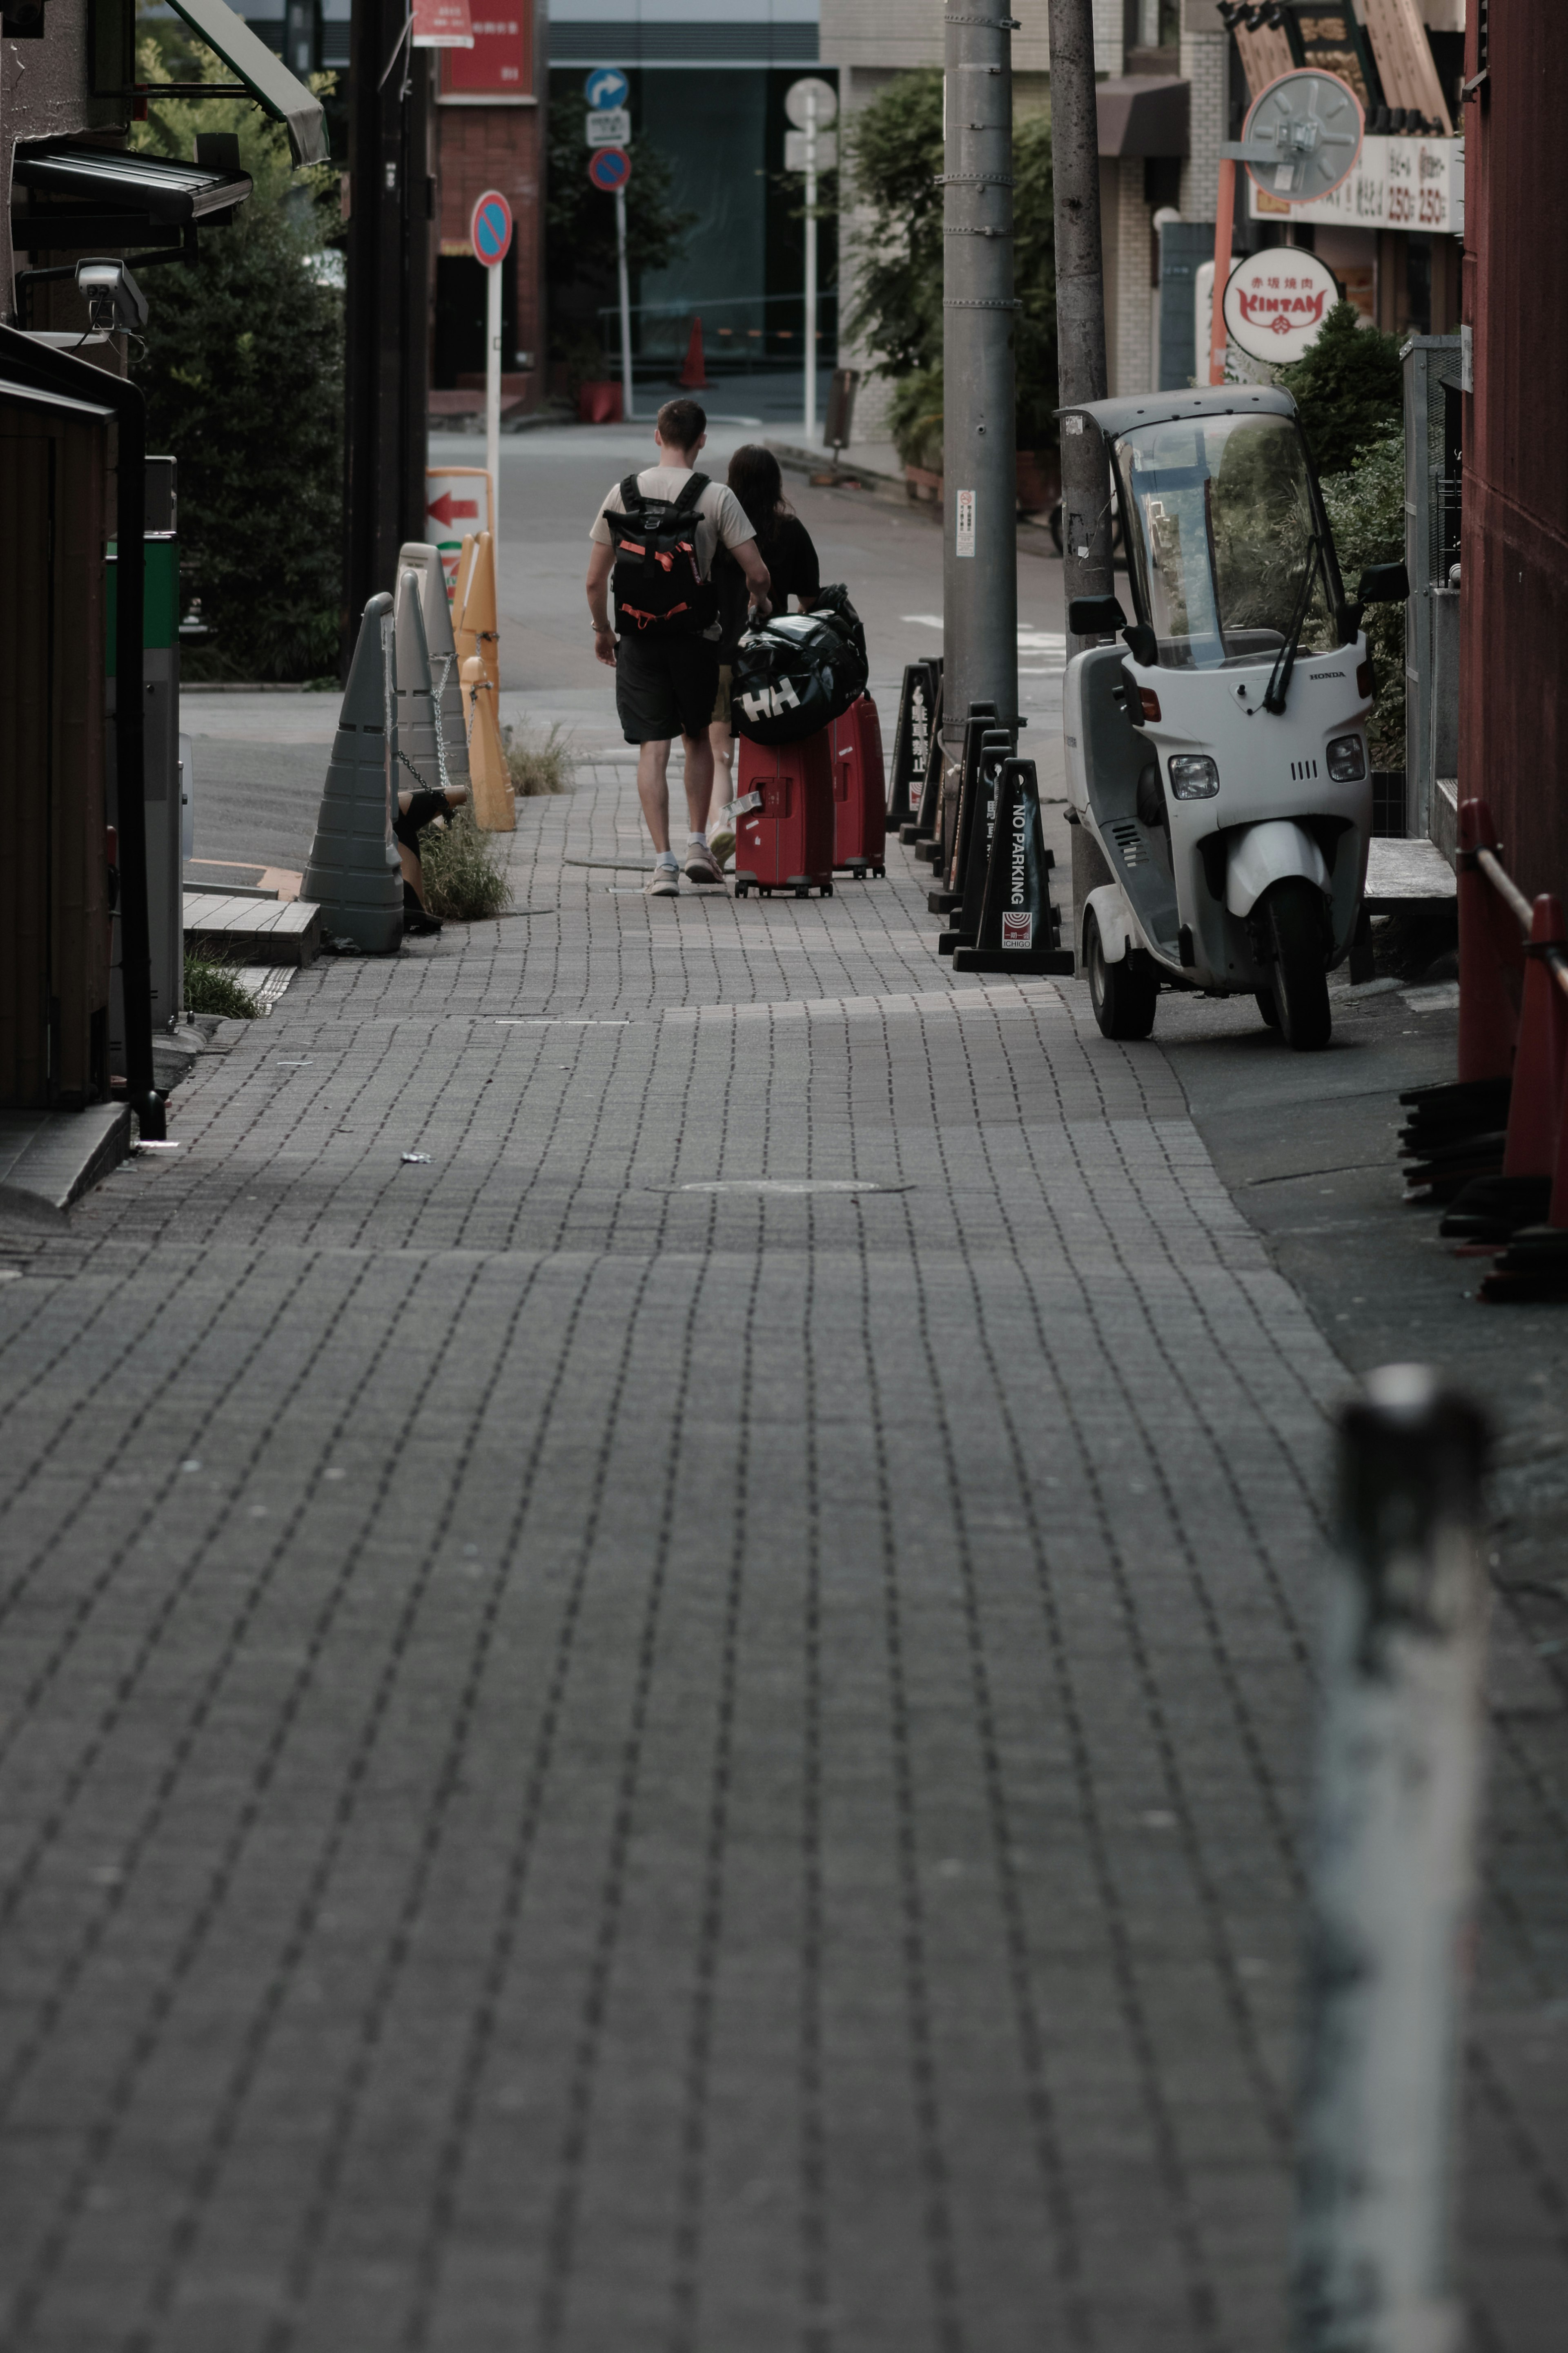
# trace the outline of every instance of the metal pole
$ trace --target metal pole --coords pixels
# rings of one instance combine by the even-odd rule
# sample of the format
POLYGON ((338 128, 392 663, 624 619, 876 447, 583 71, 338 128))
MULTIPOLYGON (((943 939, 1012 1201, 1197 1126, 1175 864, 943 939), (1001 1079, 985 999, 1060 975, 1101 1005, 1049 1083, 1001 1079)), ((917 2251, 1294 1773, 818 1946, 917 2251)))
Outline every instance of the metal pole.
POLYGON ((1461 2317, 1452 2292, 1452 2211, 1458 2083, 1480 1767, 1481 1697, 1487 1592, 1480 1557, 1486 1429, 1480 1413, 1420 1366, 1390 1366, 1369 1377, 1364 1396, 1340 1417, 1338 1537, 1326 1622, 1307 1984, 1307 2055, 1300 2121, 1293 2315, 1299 2353, 1458 2353, 1461 2317))
POLYGON ((501 378, 502 307, 501 272, 505 263, 491 264, 487 269, 487 357, 486 407, 487 460, 491 491, 491 511, 489 520, 493 554, 499 555, 500 460, 500 422, 501 378))
MULTIPOLYGON (((1059 393, 1062 407, 1105 398, 1108 389, 1099 185, 1098 121, 1095 92, 1092 0, 1048 0, 1059 393)), ((1074 417, 1063 416, 1061 443, 1065 598, 1108 594, 1113 587, 1109 471, 1100 435, 1074 417)), ((1068 634, 1068 652, 1079 651, 1083 641, 1068 634)))
POLYGON ((623 418, 630 421, 634 409, 629 290, 625 189, 621 187, 615 191, 623 402, 623 418))
POLYGON ((407 50, 407 0, 353 0, 348 100, 350 167, 345 357, 345 546, 342 661, 346 671, 364 605, 372 594, 394 587, 399 545, 423 536, 428 433, 427 357, 432 227, 426 209, 430 178, 430 52, 407 50))
POLYGON ((1237 164, 1230 158, 1222 158, 1218 166, 1213 294, 1211 313, 1209 385, 1223 385, 1226 380, 1228 339, 1224 312, 1224 301, 1231 266, 1237 164))
POLYGON ((816 417, 817 225, 816 216, 817 201, 817 101, 816 90, 808 86, 806 95, 805 196, 805 371, 804 430, 808 442, 816 432, 816 417))
POLYGON ((1015 332, 1010 16, 954 9, 945 16, 944 147, 944 474, 945 478, 943 797, 955 793, 966 717, 973 702, 994 703, 997 721, 1016 735, 1017 716, 1015 332))

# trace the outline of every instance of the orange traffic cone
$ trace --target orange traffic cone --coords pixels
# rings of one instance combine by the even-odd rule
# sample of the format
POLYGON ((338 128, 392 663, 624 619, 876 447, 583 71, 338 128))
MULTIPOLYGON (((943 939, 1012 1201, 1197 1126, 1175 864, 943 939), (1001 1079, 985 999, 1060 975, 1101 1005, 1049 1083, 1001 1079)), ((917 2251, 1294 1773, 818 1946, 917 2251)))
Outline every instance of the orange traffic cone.
POLYGON ((705 370, 701 322, 699 315, 694 321, 684 364, 678 380, 682 389, 691 391, 711 389, 705 370))

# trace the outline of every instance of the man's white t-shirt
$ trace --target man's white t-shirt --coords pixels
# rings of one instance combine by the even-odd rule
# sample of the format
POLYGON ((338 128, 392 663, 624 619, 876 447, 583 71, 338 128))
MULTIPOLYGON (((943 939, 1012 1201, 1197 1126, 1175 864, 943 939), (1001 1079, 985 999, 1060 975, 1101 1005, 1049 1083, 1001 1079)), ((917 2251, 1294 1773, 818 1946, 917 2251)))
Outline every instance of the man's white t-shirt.
MULTIPOLYGON (((713 559, 720 543, 730 550, 755 537, 755 530, 731 488, 710 480, 696 502, 695 547, 700 572, 705 580, 710 575, 713 559)), ((641 470, 637 476, 638 491, 647 498, 675 500, 689 480, 693 469, 660 464, 641 470)), ((606 512, 625 512, 618 480, 603 502, 589 533, 595 544, 610 545, 612 534, 603 518, 606 512)), ((705 635, 717 638, 721 629, 717 619, 705 635)))

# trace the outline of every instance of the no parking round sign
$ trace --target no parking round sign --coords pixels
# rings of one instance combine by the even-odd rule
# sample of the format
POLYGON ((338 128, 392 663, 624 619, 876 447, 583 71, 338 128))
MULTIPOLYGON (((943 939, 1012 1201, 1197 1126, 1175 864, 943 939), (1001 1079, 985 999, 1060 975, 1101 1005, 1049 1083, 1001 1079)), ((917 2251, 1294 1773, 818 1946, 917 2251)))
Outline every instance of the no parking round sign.
POLYGON ((631 175, 631 159, 624 148, 607 147, 597 150, 591 155, 588 164, 588 175, 592 184, 603 192, 615 193, 625 189, 631 175))
POLYGON ((470 219, 470 240, 475 256, 487 267, 494 268, 503 261, 510 248, 513 227, 511 209, 504 194, 492 190, 481 195, 474 205, 470 219))

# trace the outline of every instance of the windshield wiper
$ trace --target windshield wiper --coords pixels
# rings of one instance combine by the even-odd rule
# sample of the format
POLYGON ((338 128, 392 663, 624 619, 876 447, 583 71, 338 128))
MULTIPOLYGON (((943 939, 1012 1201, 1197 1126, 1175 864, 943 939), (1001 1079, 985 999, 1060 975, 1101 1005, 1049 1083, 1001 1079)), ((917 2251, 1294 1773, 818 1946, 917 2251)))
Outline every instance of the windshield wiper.
POLYGON ((1315 532, 1308 541, 1308 561, 1301 594, 1286 642, 1278 656, 1263 699, 1263 708, 1274 715, 1283 714, 1300 637, 1304 628, 1321 558, 1321 543, 1315 532))

